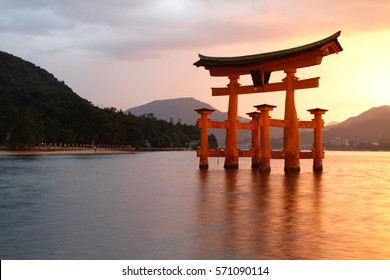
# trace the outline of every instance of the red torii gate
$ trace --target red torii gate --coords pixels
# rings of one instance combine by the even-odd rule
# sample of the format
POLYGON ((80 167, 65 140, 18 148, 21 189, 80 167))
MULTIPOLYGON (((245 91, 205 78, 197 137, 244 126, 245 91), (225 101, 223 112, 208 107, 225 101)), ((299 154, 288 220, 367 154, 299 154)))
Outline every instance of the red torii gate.
MULTIPOLYGON (((224 153, 225 159, 224 168, 238 168, 239 151, 237 145, 237 129, 241 124, 237 121, 238 105, 238 95, 243 94, 278 91, 286 91, 284 120, 280 121, 278 126, 284 127, 284 144, 283 157, 285 161, 284 172, 300 172, 299 160, 301 156, 298 127, 306 127, 299 124, 296 111, 294 94, 296 89, 314 88, 319 86, 319 77, 309 79, 299 80, 295 75, 298 68, 308 67, 321 64, 323 57, 343 50, 337 39, 341 35, 340 31, 328 37, 313 43, 289 49, 261 54, 233 57, 212 57, 199 54, 199 60, 193 64, 198 67, 203 66, 213 76, 227 76, 230 81, 226 88, 212 88, 212 96, 218 96, 229 95, 227 124, 216 125, 212 127, 226 128, 226 145, 224 153), (280 83, 269 83, 271 73, 276 71, 284 71, 286 76, 280 83), (241 75, 252 75, 253 85, 241 86, 238 82, 241 75)), ((309 111, 316 116, 313 125, 306 126, 316 128, 315 124, 323 126, 321 115, 327 110, 314 109, 309 111), (321 116, 319 121, 317 115, 321 116)), ((208 166, 205 161, 202 166, 202 157, 213 156, 212 152, 207 151, 208 148, 203 146, 200 151, 200 168, 208 166)), ((320 151, 314 151, 314 154, 322 153, 322 143, 321 130, 317 130, 315 139, 321 142, 320 151)), ((206 120, 211 111, 200 109, 198 113, 207 112, 206 117, 201 119, 206 120)), ((263 108, 267 112, 273 109, 268 105, 263 108)), ((316 171, 322 170, 322 160, 321 165, 316 171)), ((252 123, 249 129, 254 130, 252 123)), ((264 172, 269 172, 266 167, 264 172)), ((252 145, 252 159, 253 157, 253 147, 252 145)), ((203 120, 202 124, 207 125, 203 120)), ((280 155, 275 157, 280 158, 280 155)))

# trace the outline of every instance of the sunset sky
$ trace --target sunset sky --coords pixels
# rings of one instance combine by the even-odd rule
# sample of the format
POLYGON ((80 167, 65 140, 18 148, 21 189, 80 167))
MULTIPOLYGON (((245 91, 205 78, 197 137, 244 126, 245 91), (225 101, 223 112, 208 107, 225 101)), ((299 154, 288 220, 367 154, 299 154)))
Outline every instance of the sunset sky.
MULTIPOLYGON (((113 107, 124 110, 158 99, 192 97, 208 103, 222 111, 227 111, 227 97, 212 97, 210 87, 223 87, 229 82, 226 78, 210 77, 208 71, 192 65, 198 58, 198 53, 213 56, 233 56, 260 53, 284 49, 302 45, 325 38, 341 30, 339 41, 345 51, 324 58, 320 66, 298 70, 297 77, 302 78, 321 77, 319 88, 295 91, 299 119, 312 119, 306 110, 317 107, 329 109, 324 118, 326 122, 342 121, 375 106, 390 105, 390 0, 294 0, 259 0, 255 1, 183 0, 70 0, 66 1, 40 0, 0 0, 0 49, 18 56, 46 69, 73 89, 76 93, 98 106, 113 107)), ((284 92, 245 95, 239 97, 239 115, 253 111, 253 105, 266 103, 278 106, 271 115, 275 118, 283 118, 284 102, 284 92)), ((274 73, 271 77, 271 82, 278 82, 284 77, 284 73, 274 73)), ((251 83, 250 77, 242 77, 239 82, 243 85, 251 83)))

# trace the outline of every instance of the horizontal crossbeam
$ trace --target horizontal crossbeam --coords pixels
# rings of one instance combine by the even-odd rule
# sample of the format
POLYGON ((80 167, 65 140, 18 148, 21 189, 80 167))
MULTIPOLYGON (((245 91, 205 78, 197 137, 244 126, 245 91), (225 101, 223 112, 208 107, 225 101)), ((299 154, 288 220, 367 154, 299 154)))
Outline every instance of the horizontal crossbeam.
MULTIPOLYGON (((229 123, 227 122, 209 121, 208 124, 208 128, 212 128, 225 129, 229 128, 229 123)), ((288 120, 275 119, 270 119, 270 127, 287 127, 288 120)), ((298 127, 301 128, 315 128, 316 124, 312 121, 298 121, 298 127)), ((237 129, 246 130, 251 130, 254 128, 252 122, 246 123, 237 122, 237 129)), ((259 121, 259 126, 263 126, 263 122, 261 118, 259 121)), ((200 128, 204 125, 200 122, 198 125, 199 129, 200 128)))
MULTIPOLYGON (((280 82, 276 83, 264 84, 263 86, 255 87, 253 85, 247 86, 240 86, 236 89, 238 94, 249 94, 256 93, 269 92, 286 91, 286 82, 280 82)), ((294 82, 294 89, 301 89, 314 88, 319 87, 319 76, 314 78, 306 79, 302 80, 298 80, 294 82)), ((224 96, 229 95, 230 91, 228 87, 224 87, 222 88, 212 88, 212 96, 224 96)))
MULTIPOLYGON (((225 150, 213 150, 211 149, 207 151, 207 156, 210 157, 224 157, 225 155, 225 150)), ((271 150, 271 159, 284 159, 285 157, 285 152, 282 150, 271 150)), ((313 151, 300 151, 300 159, 313 159, 314 155, 313 151)), ((239 150, 238 153, 239 153, 239 157, 252 157, 253 155, 253 151, 251 150, 239 150)), ((206 156, 206 154, 202 154, 202 150, 198 150, 197 152, 197 156, 206 156)), ((324 152, 321 157, 324 158, 324 152)), ((261 150, 260 152, 260 157, 261 155, 261 150)))

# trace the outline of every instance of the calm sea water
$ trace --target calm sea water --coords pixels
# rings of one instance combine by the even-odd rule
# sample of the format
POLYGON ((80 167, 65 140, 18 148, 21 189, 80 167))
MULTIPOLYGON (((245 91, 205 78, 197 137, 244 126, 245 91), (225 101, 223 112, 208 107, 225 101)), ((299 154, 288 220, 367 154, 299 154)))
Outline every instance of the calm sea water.
POLYGON ((312 160, 301 160, 301 173, 284 175, 282 160, 272 160, 272 174, 262 175, 250 169, 250 159, 240 159, 240 169, 224 171, 222 159, 210 159, 210 170, 198 171, 198 159, 193 152, 150 152, 118 155, 51 155, 29 156, 0 156, 0 259, 390 259, 390 153, 380 152, 327 152, 322 175, 311 172, 312 160))

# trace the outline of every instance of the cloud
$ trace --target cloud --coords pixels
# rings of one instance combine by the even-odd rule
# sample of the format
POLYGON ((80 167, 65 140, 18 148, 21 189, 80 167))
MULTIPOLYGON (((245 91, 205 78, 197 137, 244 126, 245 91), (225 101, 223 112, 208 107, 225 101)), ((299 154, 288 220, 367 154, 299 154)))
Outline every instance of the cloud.
POLYGON ((263 42, 301 34, 318 37, 318 33, 324 36, 339 30, 369 30, 379 28, 390 28, 390 3, 386 1, 335 0, 321 1, 298 0, 294 1, 281 1, 271 0, 263 1, 179 0, 145 0, 126 1, 122 0, 79 0, 59 1, 41 0, 37 1, 21 0, 1 1, 0 24, 0 36, 19 37, 19 44, 28 39, 24 47, 45 52, 63 51, 68 48, 75 48, 81 51, 119 58, 134 59, 144 59, 162 56, 164 52, 185 49, 203 49, 212 46, 241 43, 263 42))
MULTIPOLYGON (((300 69, 299 78, 308 78, 317 75, 321 76, 321 85, 316 94, 305 95, 303 104, 302 94, 297 95, 297 104, 333 108, 329 102, 339 100, 347 103, 352 99, 367 104, 366 93, 373 91, 372 83, 366 82, 370 89, 364 90, 357 75, 362 72, 361 65, 370 65, 362 62, 361 53, 370 61, 377 56, 379 64, 383 64, 383 77, 389 77, 385 59, 387 48, 386 39, 390 30, 390 2, 386 0, 365 1, 359 0, 260 0, 79 0, 11 0, 0 0, 0 49, 21 57, 41 66, 68 84, 80 95, 94 103, 125 109, 157 99, 190 96, 203 100, 222 110, 226 110, 227 98, 210 98, 210 86, 226 86, 227 80, 210 78, 208 72, 197 69, 192 64, 197 58, 198 52, 208 55, 239 55, 270 51, 310 43, 342 30, 340 41, 345 50, 340 56, 331 56, 317 69, 311 66, 307 73, 300 69), (383 46, 384 50, 379 50, 374 46, 383 46)), ((277 105, 282 113, 284 94, 252 95, 240 97, 240 114, 244 115, 261 98, 272 104, 277 105)), ((331 120, 341 119, 342 109, 327 113, 331 120)), ((377 96, 385 98, 387 93, 379 89, 377 96)), ((283 78, 276 74, 271 76, 276 82, 283 78)), ((240 81, 246 83, 250 77, 243 77, 240 81)), ((360 108, 353 103, 355 112, 360 108)), ((372 70, 372 76, 379 77, 372 70)))

